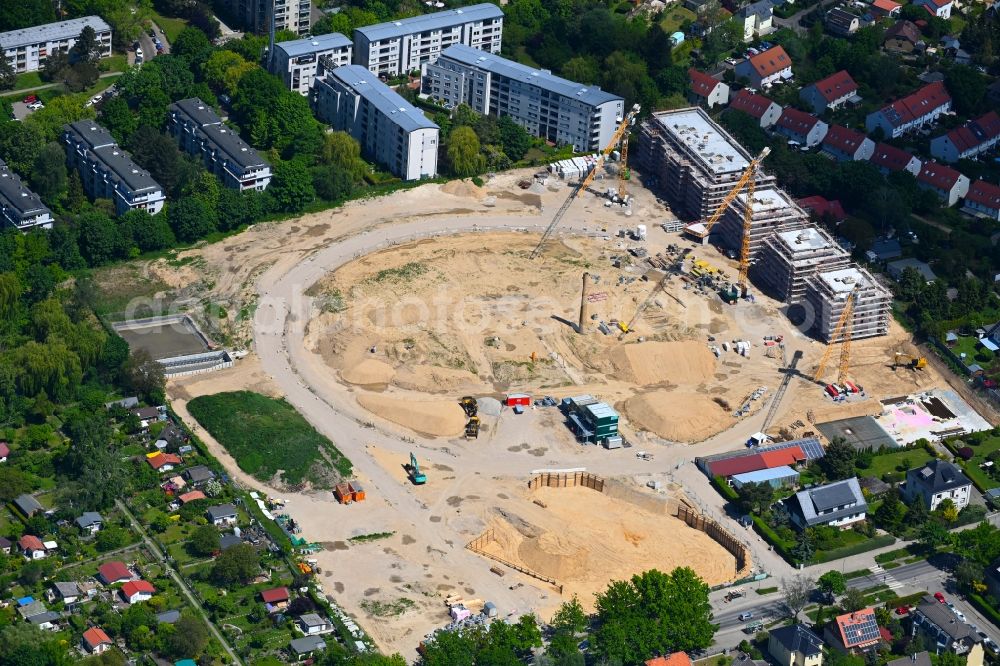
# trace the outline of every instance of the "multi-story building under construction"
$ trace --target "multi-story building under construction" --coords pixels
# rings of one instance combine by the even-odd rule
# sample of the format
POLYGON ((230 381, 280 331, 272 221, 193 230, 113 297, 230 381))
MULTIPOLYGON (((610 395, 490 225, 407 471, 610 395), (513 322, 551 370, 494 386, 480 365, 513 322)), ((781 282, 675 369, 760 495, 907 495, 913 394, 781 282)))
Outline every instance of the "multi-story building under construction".
MULTIPOLYGON (((663 189, 675 213, 683 218, 693 220, 707 218, 715 211, 749 166, 752 156, 732 137, 712 120, 700 107, 654 113, 642 126, 637 147, 631 152, 636 164, 663 189)), ((756 187, 761 190, 775 182, 774 177, 759 170, 756 177, 756 187)))
POLYGON ((813 329, 820 339, 829 343, 842 342, 844 338, 843 332, 835 336, 838 324, 847 304, 849 295, 854 291, 855 295, 851 325, 851 339, 855 340, 886 335, 888 331, 892 299, 890 292, 875 280, 867 270, 854 266, 837 270, 818 272, 807 280, 806 291, 806 302, 810 307, 813 322, 813 329))
POLYGON ((729 208, 712 230, 713 234, 719 234, 723 245, 738 251, 741 247, 744 227, 744 217, 747 206, 750 205, 752 212, 750 234, 750 261, 756 260, 765 240, 773 234, 802 229, 811 225, 808 216, 784 191, 772 186, 755 190, 752 202, 748 203, 747 193, 743 192, 735 198, 729 208))
POLYGON ((789 304, 799 304, 805 300, 807 280, 821 271, 832 271, 847 268, 850 264, 850 256, 824 231, 816 227, 807 227, 802 229, 786 231, 773 234, 764 239, 757 261, 753 266, 752 277, 760 287, 789 304))

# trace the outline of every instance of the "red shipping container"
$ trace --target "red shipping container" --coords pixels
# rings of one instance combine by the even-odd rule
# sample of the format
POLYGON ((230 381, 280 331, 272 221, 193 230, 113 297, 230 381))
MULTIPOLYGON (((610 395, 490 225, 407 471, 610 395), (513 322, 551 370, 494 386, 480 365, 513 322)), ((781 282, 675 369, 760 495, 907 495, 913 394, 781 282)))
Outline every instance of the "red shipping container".
POLYGON ((531 397, 526 394, 510 394, 507 395, 505 404, 511 407, 517 405, 526 406, 530 406, 531 402, 531 397))

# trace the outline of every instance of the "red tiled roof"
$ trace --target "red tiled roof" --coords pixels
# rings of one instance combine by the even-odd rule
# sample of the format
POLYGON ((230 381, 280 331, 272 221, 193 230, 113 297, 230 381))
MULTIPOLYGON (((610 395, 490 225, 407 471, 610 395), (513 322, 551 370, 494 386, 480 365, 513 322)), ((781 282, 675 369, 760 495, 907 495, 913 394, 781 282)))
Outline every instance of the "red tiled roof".
POLYGON ((708 97, 714 90, 718 86, 720 82, 709 75, 690 67, 688 71, 690 79, 691 89, 694 94, 703 97, 708 97))
POLYGON ((991 111, 979 118, 969 121, 964 125, 954 129, 947 133, 948 138, 960 153, 978 146, 1000 136, 1000 115, 995 111, 991 111))
POLYGON ((666 657, 662 656, 645 661, 645 666, 691 666, 692 663, 690 657, 684 652, 675 652, 666 657))
POLYGON ((777 123, 778 126, 805 136, 820 120, 812 115, 791 107, 785 107, 777 123))
POLYGON ((837 125, 831 125, 821 144, 849 155, 853 155, 867 138, 863 133, 837 125))
POLYGON ((24 551, 35 550, 44 550, 45 548, 43 543, 37 536, 31 535, 23 535, 18 542, 20 549, 24 551))
POLYGON ((933 5, 938 8, 942 8, 952 3, 952 0, 923 0, 923 3, 929 3, 933 5))
POLYGON ((958 181, 962 174, 956 170, 945 165, 934 162, 925 162, 917 176, 918 181, 928 184, 935 188, 946 191, 951 189, 958 181))
POLYGON ((262 601, 266 603, 273 603, 285 601, 289 600, 289 590, 285 587, 281 587, 262 591, 261 594, 260 592, 262 601))
POLYGON ((767 110, 774 102, 765 96, 748 92, 745 88, 736 93, 730 102, 730 107, 744 112, 758 119, 762 118, 764 114, 767 110))
POLYGON ((176 465, 181 463, 182 459, 177 455, 169 453, 160 453, 147 459, 148 464, 154 469, 159 469, 168 464, 176 465))
POLYGON ((188 492, 181 495, 177 498, 184 504, 193 501, 198 500, 207 499, 205 494, 199 490, 193 490, 195 491, 188 492))
POLYGON ((109 636, 99 627, 92 627, 83 633, 83 639, 90 648, 93 649, 105 643, 109 644, 112 642, 109 636))
POLYGON ((799 445, 786 448, 774 450, 764 451, 760 453, 762 459, 768 469, 787 465, 790 466, 806 460, 806 455, 799 445))
POLYGON ((871 6, 876 9, 878 9, 888 14, 889 13, 897 9, 901 8, 901 5, 891 0, 875 0, 871 6))
POLYGON ((970 187, 965 199, 991 209, 996 210, 1000 210, 1000 186, 988 182, 983 180, 976 180, 970 187))
POLYGON ((10 452, 10 448, 6 442, 0 442, 0 458, 9 456, 10 452))
POLYGON ((855 93, 859 88, 845 69, 840 71, 813 84, 822 97, 828 102, 831 102, 841 98, 855 93))
POLYGON ((864 636, 861 630, 864 625, 876 623, 874 609, 868 608, 838 616, 836 622, 843 645, 848 648, 866 647, 877 643, 881 638, 870 639, 864 636))
POLYGON ((130 598, 137 593, 155 594, 155 589, 153 585, 147 581, 143 580, 137 580, 135 581, 129 581, 124 584, 121 589, 123 595, 126 599, 130 598))
POLYGON ((120 561, 110 561, 101 565, 98 570, 101 579, 107 583, 113 583, 118 581, 131 579, 132 575, 124 563, 120 561))
POLYGON ((950 102, 951 98, 942 82, 935 82, 926 85, 911 94, 892 103, 881 110, 892 126, 898 126, 924 116, 936 109, 950 102))
POLYGON ((823 197, 818 195, 799 199, 795 202, 805 210, 810 211, 819 217, 823 217, 830 216, 833 220, 838 222, 846 219, 846 215, 839 200, 828 200, 823 197))
POLYGON ((906 168, 913 158, 911 154, 903 150, 884 143, 878 143, 870 160, 874 165, 888 169, 891 171, 900 171, 906 168))
POLYGON ((779 45, 771 48, 757 55, 750 57, 749 61, 751 65, 760 77, 768 77, 786 68, 791 67, 792 63, 790 58, 782 47, 779 45))

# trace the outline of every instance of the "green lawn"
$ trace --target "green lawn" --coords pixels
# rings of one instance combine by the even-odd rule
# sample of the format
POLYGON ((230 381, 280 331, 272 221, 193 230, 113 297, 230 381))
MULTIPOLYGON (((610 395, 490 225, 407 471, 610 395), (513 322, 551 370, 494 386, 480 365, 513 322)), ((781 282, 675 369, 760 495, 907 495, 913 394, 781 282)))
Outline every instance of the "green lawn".
POLYGON ((872 476, 879 478, 888 473, 903 471, 921 466, 933 458, 925 449, 920 447, 874 456, 870 468, 859 468, 858 472, 864 476, 872 476))
POLYGON ((957 342, 952 346, 952 350, 957 355, 966 354, 965 363, 970 366, 973 363, 977 363, 985 367, 992 363, 995 357, 994 353, 982 347, 978 344, 978 339, 974 336, 959 336, 957 342))
POLYGON ((116 54, 101 60, 102 72, 123 72, 127 67, 127 56, 124 54, 116 54))
POLYGON ((18 75, 15 83, 14 90, 24 90, 40 86, 44 84, 40 76, 40 72, 34 71, 36 72, 28 72, 18 75))
POLYGON ((181 32, 187 25, 187 21, 177 18, 166 17, 152 10, 152 19, 161 28, 169 43, 173 43, 181 32))
POLYGON ((660 22, 661 28, 669 34, 679 30, 681 25, 688 21, 693 21, 697 18, 694 12, 683 7, 676 6, 664 9, 663 13, 663 17, 660 22))
POLYGON ((349 460, 340 453, 331 441, 319 433, 287 402, 248 391, 240 391, 196 397, 189 404, 189 411, 235 458, 241 469, 266 482, 279 474, 285 483, 295 485, 307 482, 318 488, 331 488, 337 480, 351 476, 352 466, 349 460))

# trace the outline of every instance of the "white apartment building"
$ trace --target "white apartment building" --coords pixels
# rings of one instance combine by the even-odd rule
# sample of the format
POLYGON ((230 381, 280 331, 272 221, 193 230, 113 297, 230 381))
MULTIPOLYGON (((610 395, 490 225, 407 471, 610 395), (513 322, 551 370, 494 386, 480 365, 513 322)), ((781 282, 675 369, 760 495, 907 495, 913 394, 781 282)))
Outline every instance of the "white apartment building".
POLYGON ((436 177, 439 127, 380 80, 377 76, 361 65, 348 65, 327 71, 317 79, 314 88, 314 105, 317 117, 337 130, 346 131, 358 140, 365 155, 388 168, 395 175, 405 180, 413 180, 436 177))
POLYGON ((52 227, 53 219, 50 211, 41 201, 39 196, 24 186, 19 176, 0 159, 0 217, 15 228, 24 231, 34 228, 43 228, 48 229, 52 227))
POLYGON ((545 70, 537 70, 490 53, 456 43, 444 50, 436 62, 423 64, 421 84, 423 93, 451 107, 464 103, 483 115, 509 116, 531 134, 562 145, 572 145, 576 153, 603 149, 611 139, 624 113, 624 99, 596 87, 573 82, 556 76, 545 70))
POLYGON ((119 215, 136 208, 154 215, 162 210, 165 200, 163 189, 147 172, 133 162, 129 154, 117 145, 108 130, 91 120, 81 120, 65 126, 62 137, 67 149, 67 163, 69 167, 78 169, 84 189, 92 198, 108 198, 114 202, 116 211, 119 215))
POLYGON ((0 48, 15 71, 21 73, 40 70, 47 57, 57 52, 67 53, 75 44, 83 29, 88 26, 94 29, 98 43, 101 49, 101 57, 109 57, 112 52, 112 30, 104 20, 97 16, 88 16, 80 18, 0 33, 0 48))
POLYGON ((200 157, 207 168, 223 181, 226 186, 235 189, 264 191, 272 177, 270 164, 260 156, 258 152, 241 139, 235 131, 225 125, 209 105, 197 98, 190 98, 171 104, 168 108, 168 131, 179 143, 181 148, 190 154, 200 157))
POLYGON ((319 58, 328 58, 330 64, 327 67, 351 64, 353 43, 349 38, 337 32, 318 36, 276 44, 271 73, 281 78, 288 88, 301 94, 307 96, 319 72, 319 58))
POLYGON ((355 62, 380 75, 395 76, 419 69, 424 63, 435 61, 443 50, 454 44, 462 44, 494 54, 500 53, 504 12, 494 4, 483 3, 420 16, 357 28, 354 34, 354 52, 355 62))
POLYGON ((280 31, 285 30, 300 35, 308 35, 311 25, 311 16, 312 0, 225 0, 225 6, 229 11, 247 30, 263 34, 269 32, 271 25, 271 15, 272 1, 274 4, 275 30, 280 31))

